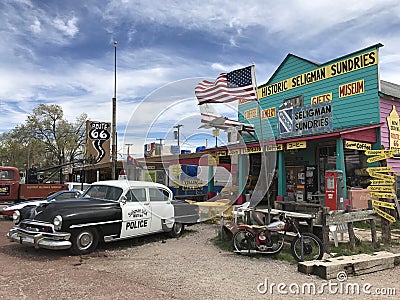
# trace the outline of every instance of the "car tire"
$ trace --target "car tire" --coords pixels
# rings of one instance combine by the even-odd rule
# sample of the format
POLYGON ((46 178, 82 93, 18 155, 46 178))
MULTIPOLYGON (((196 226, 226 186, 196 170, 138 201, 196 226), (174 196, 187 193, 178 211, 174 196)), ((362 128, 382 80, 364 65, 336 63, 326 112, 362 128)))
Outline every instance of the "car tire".
POLYGON ((182 235, 184 231, 184 224, 177 222, 175 222, 173 226, 171 231, 168 233, 170 237, 176 238, 182 235))
POLYGON ((88 254, 92 252, 96 249, 99 242, 99 236, 98 231, 94 228, 82 228, 84 229, 77 230, 71 233, 71 236, 70 241, 71 239, 72 246, 70 250, 74 255, 79 255, 88 254))

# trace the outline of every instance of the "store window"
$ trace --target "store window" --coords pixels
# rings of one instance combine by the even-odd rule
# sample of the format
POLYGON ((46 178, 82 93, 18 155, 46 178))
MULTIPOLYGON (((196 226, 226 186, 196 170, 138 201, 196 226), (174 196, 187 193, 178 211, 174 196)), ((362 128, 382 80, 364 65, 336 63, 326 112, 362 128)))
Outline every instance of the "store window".
POLYGON ((324 193, 325 191, 325 172, 328 170, 335 170, 336 168, 336 146, 332 144, 331 145, 327 144, 328 145, 322 146, 320 147, 318 151, 319 164, 318 181, 319 185, 318 183, 320 193, 324 193))
POLYGON ((346 185, 349 187, 360 187, 364 188, 369 185, 369 176, 361 176, 362 173, 359 171, 366 167, 365 155, 362 151, 347 149, 345 149, 345 155, 346 177, 346 185))

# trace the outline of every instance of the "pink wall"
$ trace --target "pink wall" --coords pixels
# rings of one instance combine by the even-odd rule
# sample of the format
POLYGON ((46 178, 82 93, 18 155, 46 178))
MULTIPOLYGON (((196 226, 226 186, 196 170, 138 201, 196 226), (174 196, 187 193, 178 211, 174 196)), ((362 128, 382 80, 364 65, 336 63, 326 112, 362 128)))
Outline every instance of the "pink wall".
MULTIPOLYGON (((384 124, 381 128, 381 144, 386 148, 384 149, 389 149, 389 131, 386 117, 390 114, 393 104, 396 108, 396 110, 400 115, 400 102, 381 98, 380 101, 380 122, 384 124)), ((400 159, 387 159, 387 164, 388 166, 392 166, 394 172, 396 173, 400 173, 400 159)))

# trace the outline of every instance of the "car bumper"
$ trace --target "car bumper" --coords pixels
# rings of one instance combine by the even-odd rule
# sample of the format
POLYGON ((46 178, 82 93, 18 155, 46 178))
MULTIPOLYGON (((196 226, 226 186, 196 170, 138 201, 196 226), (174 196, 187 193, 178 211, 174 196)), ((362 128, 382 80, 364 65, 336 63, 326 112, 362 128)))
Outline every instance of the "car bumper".
POLYGON ((60 250, 69 249, 72 244, 69 240, 70 236, 70 233, 41 233, 24 230, 18 227, 14 227, 7 233, 7 237, 12 241, 17 242, 21 244, 31 245, 37 248, 41 248, 55 250, 60 250))

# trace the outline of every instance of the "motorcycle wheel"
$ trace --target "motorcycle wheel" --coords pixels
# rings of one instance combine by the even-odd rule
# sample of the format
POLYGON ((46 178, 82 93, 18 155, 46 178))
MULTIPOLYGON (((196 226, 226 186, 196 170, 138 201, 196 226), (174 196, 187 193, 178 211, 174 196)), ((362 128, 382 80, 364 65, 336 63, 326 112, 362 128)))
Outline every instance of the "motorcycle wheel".
POLYGON ((239 230, 234 234, 233 239, 233 249, 235 253, 245 255, 249 255, 251 254, 251 250, 255 250, 255 238, 254 234, 249 231, 245 230, 239 230))
POLYGON ((301 236, 296 236, 291 243, 291 252, 294 258, 299 262, 303 261, 318 260, 322 259, 323 255, 323 248, 321 240, 315 235, 311 233, 302 233, 301 236))

